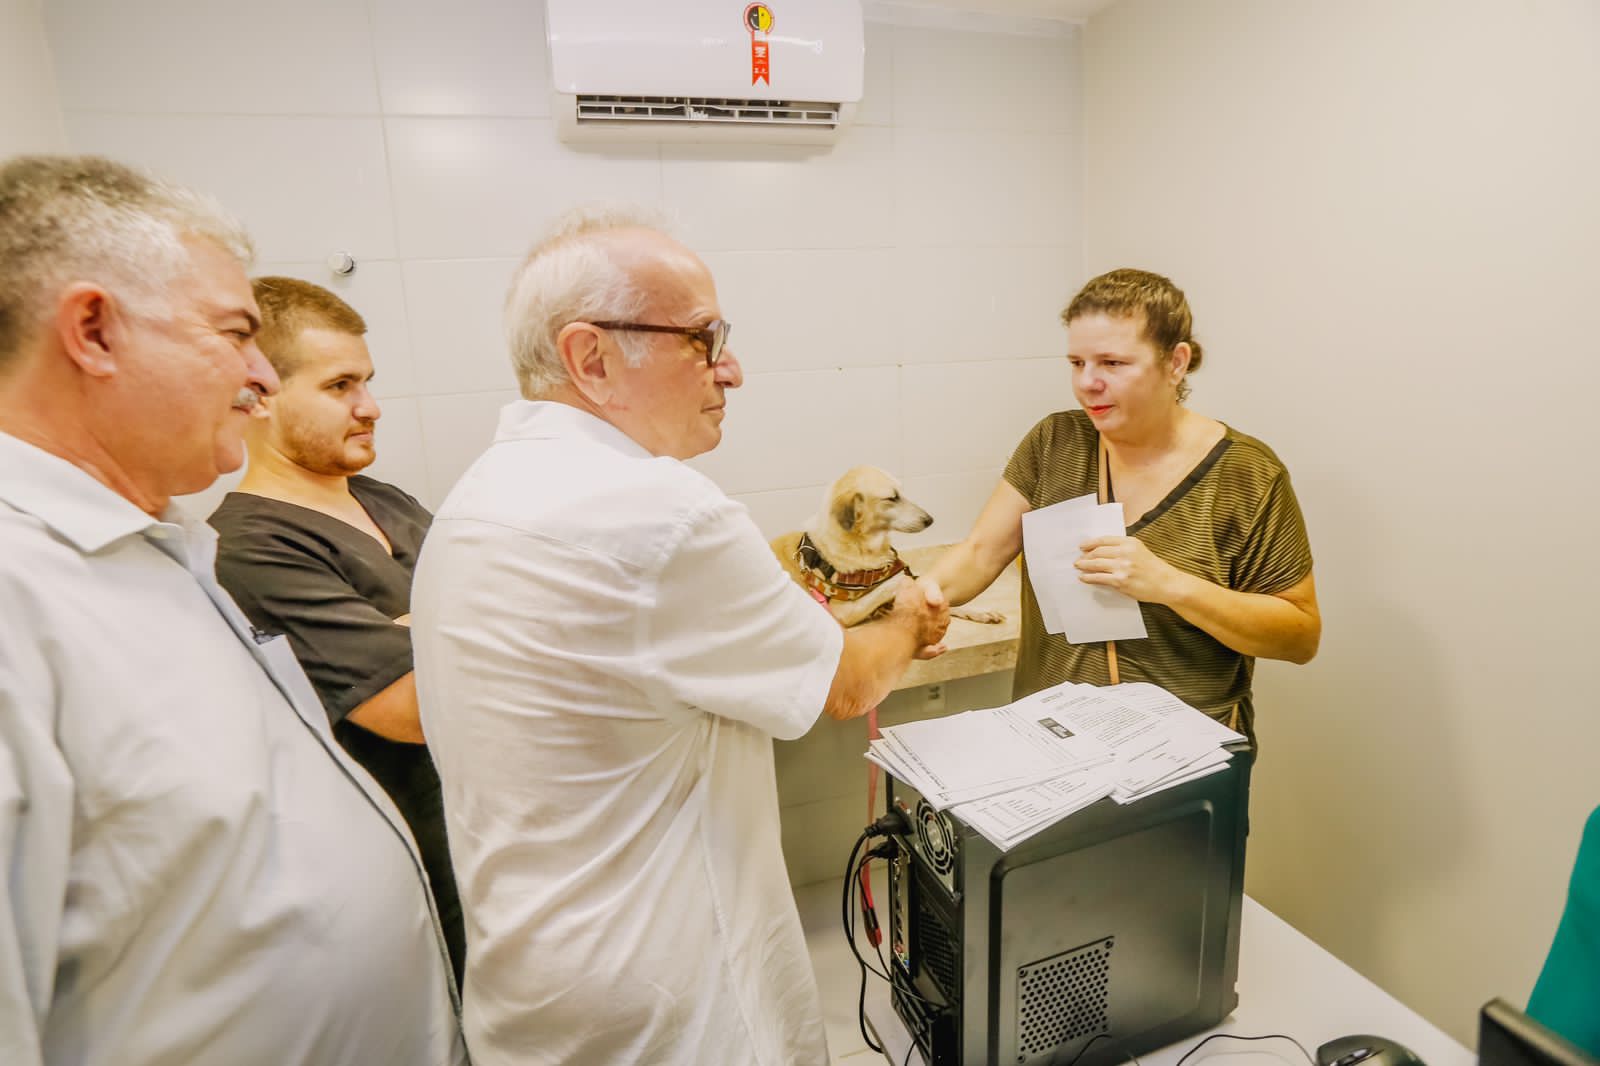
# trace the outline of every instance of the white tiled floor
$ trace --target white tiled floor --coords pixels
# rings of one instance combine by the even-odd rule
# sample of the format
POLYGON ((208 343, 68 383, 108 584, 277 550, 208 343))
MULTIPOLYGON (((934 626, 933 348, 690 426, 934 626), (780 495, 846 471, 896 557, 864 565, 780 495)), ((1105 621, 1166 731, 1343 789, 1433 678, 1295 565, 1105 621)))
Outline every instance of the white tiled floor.
MULTIPOLYGON (((885 1057, 867 1047, 859 1030, 857 1014, 859 987, 859 970, 852 956, 841 926, 840 904, 841 880, 829 880, 795 888, 795 895, 814 968, 820 986, 825 1024, 832 1063, 864 1066, 886 1062, 885 1057)), ((887 935, 888 915, 887 906, 888 896, 883 863, 874 864, 873 891, 880 919, 887 935)), ((868 973, 868 996, 885 994, 883 981, 868 973)), ((871 958, 871 948, 862 939, 863 952, 871 958)))

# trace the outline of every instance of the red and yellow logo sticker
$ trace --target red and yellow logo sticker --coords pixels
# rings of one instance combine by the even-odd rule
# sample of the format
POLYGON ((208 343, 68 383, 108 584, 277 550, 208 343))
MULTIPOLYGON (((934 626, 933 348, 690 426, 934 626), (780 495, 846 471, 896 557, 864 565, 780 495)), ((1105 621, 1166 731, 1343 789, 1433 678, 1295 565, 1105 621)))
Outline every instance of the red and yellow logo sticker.
POLYGON ((774 16, 770 6, 760 3, 751 3, 744 9, 744 22, 751 35, 751 60, 752 86, 763 81, 770 87, 770 43, 768 38, 774 23, 774 16))

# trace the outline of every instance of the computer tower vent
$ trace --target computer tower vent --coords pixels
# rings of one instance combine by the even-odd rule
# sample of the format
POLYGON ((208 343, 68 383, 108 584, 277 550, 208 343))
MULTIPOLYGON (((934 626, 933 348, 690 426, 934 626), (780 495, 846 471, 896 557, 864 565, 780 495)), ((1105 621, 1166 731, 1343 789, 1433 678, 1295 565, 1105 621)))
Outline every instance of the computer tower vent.
POLYGON ((913 954, 923 970, 935 983, 944 996, 954 998, 960 991, 960 942, 944 916, 932 903, 930 892, 925 889, 917 894, 915 913, 913 917, 913 954))
POLYGON ((1111 958, 1115 937, 1108 938, 1025 965, 1018 969, 1018 1062, 1082 1038, 1110 1030, 1109 995, 1111 958))
POLYGON ((916 829, 924 856, 935 871, 942 875, 949 874, 954 869, 955 857, 954 832, 946 819, 925 800, 918 802, 916 814, 916 829))

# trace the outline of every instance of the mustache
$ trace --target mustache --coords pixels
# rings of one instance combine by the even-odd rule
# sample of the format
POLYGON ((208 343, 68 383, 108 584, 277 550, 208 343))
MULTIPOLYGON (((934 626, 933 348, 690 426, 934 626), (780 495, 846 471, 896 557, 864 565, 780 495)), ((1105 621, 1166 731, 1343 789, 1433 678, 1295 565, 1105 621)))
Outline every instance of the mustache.
POLYGON ((259 393, 253 388, 247 386, 240 389, 234 399, 232 406, 236 409, 247 412, 253 410, 259 403, 261 398, 259 393))

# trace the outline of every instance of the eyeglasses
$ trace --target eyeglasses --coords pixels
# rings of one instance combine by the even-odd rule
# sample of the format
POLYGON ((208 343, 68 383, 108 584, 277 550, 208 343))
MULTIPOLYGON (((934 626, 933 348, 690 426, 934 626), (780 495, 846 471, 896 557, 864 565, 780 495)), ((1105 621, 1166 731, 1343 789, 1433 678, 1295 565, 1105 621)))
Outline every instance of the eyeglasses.
POLYGON ((717 319, 699 327, 613 322, 594 322, 589 324, 603 329, 627 331, 663 333, 686 336, 698 341, 705 351, 707 367, 714 367, 718 364, 731 329, 731 324, 725 320, 717 319))

